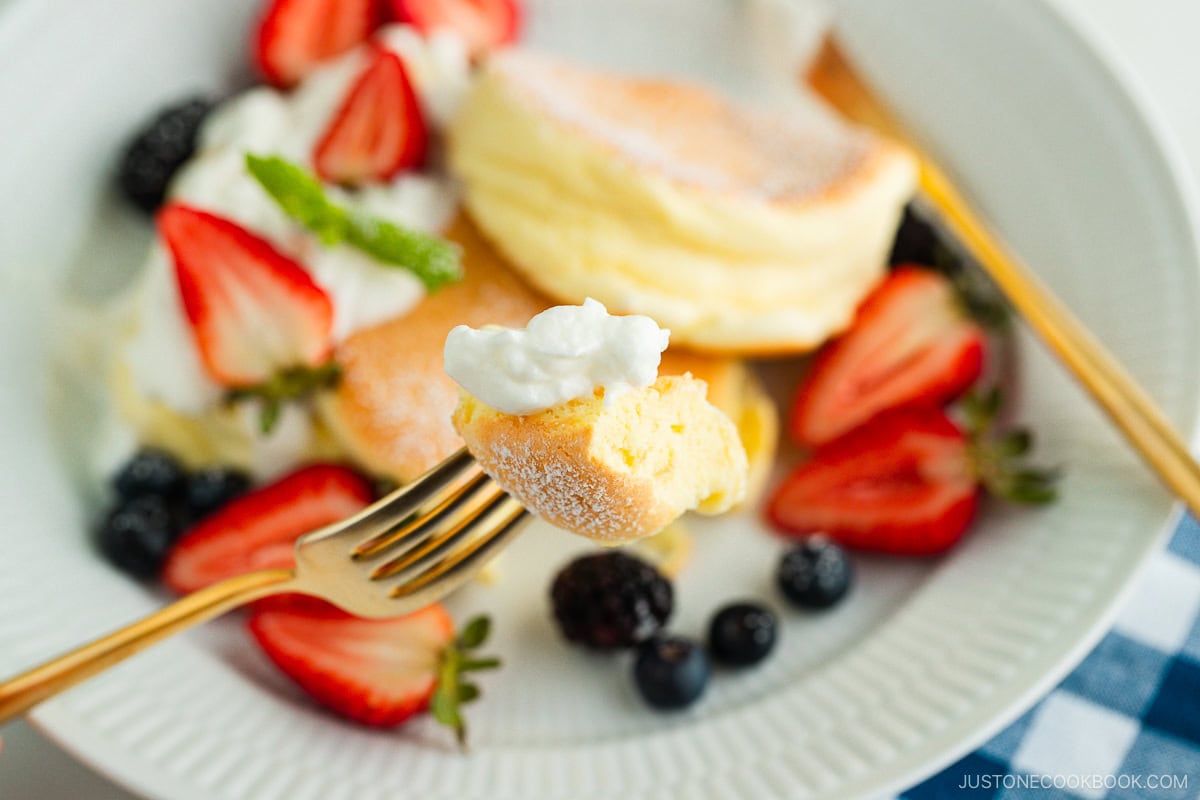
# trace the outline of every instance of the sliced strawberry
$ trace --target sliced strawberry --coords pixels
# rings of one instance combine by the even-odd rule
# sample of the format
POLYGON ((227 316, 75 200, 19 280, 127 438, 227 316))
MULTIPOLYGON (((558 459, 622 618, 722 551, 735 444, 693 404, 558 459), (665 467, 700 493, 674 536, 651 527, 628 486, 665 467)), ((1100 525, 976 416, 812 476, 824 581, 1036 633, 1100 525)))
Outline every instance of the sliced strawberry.
POLYGON ((294 562, 293 548, 295 540, 306 533, 341 520, 364 508, 372 499, 372 488, 364 478, 343 466, 320 464, 300 469, 274 483, 237 498, 186 532, 170 551, 163 570, 163 579, 170 588, 179 593, 191 592, 226 578, 260 569, 293 568, 294 562))
POLYGON ((968 438, 940 409, 916 408, 890 412, 815 451, 811 460, 796 469, 773 496, 768 509, 769 518, 786 533, 799 534, 825 532, 849 547, 911 556, 939 553, 959 540, 973 519, 980 491, 972 464, 968 438))
POLYGON ((442 653, 454 640, 454 623, 442 605, 435 604, 407 616, 384 620, 358 619, 331 606, 306 605, 289 607, 257 607, 250 620, 248 627, 268 657, 314 699, 341 715, 370 726, 393 726, 428 708, 437 683, 442 653))
POLYGON ((515 41, 518 36, 521 23, 521 12, 517 0, 390 0, 394 15, 400 21, 409 23, 427 35, 439 29, 448 29, 459 33, 467 43, 472 55, 515 41))
POLYGON ((849 332, 831 344, 819 355, 798 391, 790 416, 790 431, 797 443, 812 446, 828 442, 887 410, 903 406, 942 405, 959 396, 977 380, 982 369, 986 335, 960 308, 952 284, 942 275, 919 267, 905 266, 896 270, 864 301, 849 332))
POLYGON ((460 706, 480 696, 479 687, 467 680, 468 673, 499 667, 499 659, 476 656, 475 651, 486 641, 491 624, 485 616, 473 619, 456 638, 453 622, 442 605, 434 604, 407 616, 383 620, 361 620, 329 605, 311 602, 255 606, 248 628, 269 658, 314 699, 339 714, 362 724, 380 727, 396 725, 429 708, 437 721, 454 729, 460 742, 465 744, 466 728, 460 706))
POLYGON ((393 52, 376 47, 373 59, 351 87, 344 101, 316 145, 313 158, 316 170, 323 180, 345 184, 356 184, 366 180, 387 180, 402 170, 420 165, 425 156, 428 134, 418 100, 401 59, 393 52))
POLYGON ((276 250, 270 243, 229 220, 183 204, 170 203, 157 216, 158 229, 172 255, 181 298, 204 366, 214 379, 228 387, 251 386, 265 382, 281 369, 319 366, 330 355, 333 308, 329 297, 300 265, 276 250))
POLYGON ((320 63, 337 56, 366 40, 381 21, 380 0, 269 0, 253 37, 251 58, 268 82, 281 87, 290 87, 308 74, 320 63))

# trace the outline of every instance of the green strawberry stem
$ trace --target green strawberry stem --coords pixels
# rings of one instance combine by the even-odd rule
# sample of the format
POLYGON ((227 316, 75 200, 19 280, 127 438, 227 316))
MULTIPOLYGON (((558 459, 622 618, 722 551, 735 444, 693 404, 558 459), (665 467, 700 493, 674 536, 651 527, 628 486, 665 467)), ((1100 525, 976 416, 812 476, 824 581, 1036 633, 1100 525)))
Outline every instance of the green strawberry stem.
POLYGON ((430 702, 430 711, 436 721, 454 730, 459 747, 465 750, 467 745, 467 727, 461 711, 461 706, 478 698, 482 692, 478 686, 463 680, 465 673, 501 667, 500 659, 492 657, 471 657, 468 653, 479 648, 487 639, 490 632, 490 619, 484 615, 473 619, 464 626, 455 641, 443 651, 439 665, 437 685, 430 702))
POLYGON ((260 429, 265 436, 273 431, 279 420, 284 403, 302 401, 323 390, 336 386, 341 376, 341 367, 332 360, 316 367, 299 366, 283 369, 261 384, 230 389, 226 395, 226 400, 231 403, 255 398, 261 402, 260 429))
POLYGON ((1002 405, 1002 396, 998 387, 984 392, 967 394, 961 401, 961 408, 965 418, 970 458, 978 481, 992 494, 1015 503, 1038 505, 1053 502, 1058 496, 1056 485, 1059 475, 1059 470, 1025 467, 1020 461, 1033 447, 1033 434, 1026 429, 1017 429, 998 435, 995 430, 996 417, 1002 405))

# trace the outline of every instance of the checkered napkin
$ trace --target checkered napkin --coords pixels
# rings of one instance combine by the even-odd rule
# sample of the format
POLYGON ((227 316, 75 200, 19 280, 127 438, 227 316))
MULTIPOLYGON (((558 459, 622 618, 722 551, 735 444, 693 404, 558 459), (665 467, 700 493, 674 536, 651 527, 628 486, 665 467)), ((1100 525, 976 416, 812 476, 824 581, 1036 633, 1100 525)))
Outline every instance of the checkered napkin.
POLYGON ((978 750, 901 795, 901 800, 1067 800, 1132 799, 1167 800, 1200 798, 1200 524, 1189 516, 1179 525, 1166 551, 1156 556, 1126 602, 1111 631, 1082 663, 1040 703, 978 750))

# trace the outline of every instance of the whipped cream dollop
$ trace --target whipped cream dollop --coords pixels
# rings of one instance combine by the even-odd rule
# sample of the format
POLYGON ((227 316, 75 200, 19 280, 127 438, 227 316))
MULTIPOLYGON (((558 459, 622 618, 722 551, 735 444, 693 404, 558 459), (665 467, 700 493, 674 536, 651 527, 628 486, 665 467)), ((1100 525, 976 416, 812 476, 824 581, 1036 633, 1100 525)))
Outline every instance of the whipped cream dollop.
POLYGON ((592 396, 598 388, 603 388, 605 406, 630 389, 649 387, 656 380, 662 352, 667 348, 670 333, 648 317, 640 315, 617 316, 609 314, 603 304, 589 297, 581 306, 554 306, 532 318, 524 330, 490 326, 477 330, 461 324, 449 332, 444 349, 444 363, 447 374, 482 403, 501 412, 516 415, 532 414, 572 400, 592 396))

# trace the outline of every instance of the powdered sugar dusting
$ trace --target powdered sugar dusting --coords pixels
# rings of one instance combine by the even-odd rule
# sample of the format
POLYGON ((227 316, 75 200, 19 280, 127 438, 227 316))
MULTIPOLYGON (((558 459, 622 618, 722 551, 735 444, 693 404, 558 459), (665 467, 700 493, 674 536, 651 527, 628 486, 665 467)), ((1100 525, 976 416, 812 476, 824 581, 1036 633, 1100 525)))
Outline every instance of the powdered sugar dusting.
POLYGON ((654 533, 676 515, 669 510, 660 508, 649 488, 626 477, 621 477, 588 461, 585 444, 579 453, 568 447, 548 448, 546 440, 536 431, 524 431, 522 422, 518 420, 515 429, 500 431, 497 440, 486 447, 472 449, 482 467, 525 507, 556 526, 605 543, 618 543, 654 533))
POLYGON ((798 202, 814 198, 861 170, 878 144, 874 136, 843 121, 815 97, 797 90, 795 103, 780 111, 747 108, 723 99, 705 88, 682 83, 615 77, 534 55, 514 52, 496 60, 491 67, 524 101, 535 103, 548 117, 616 150, 622 157, 675 181, 716 192, 740 194, 771 202, 798 202))

